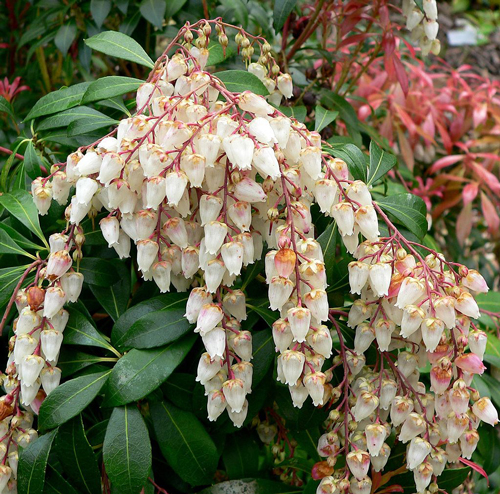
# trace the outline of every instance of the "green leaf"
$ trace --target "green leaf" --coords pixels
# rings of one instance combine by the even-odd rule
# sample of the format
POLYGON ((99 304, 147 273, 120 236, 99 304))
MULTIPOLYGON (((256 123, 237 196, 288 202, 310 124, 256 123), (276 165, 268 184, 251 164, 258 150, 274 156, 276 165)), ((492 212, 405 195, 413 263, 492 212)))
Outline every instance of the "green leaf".
POLYGON ((0 96, 0 112, 5 113, 6 113, 11 116, 13 116, 13 112, 11 104, 2 96, 0 96))
POLYGON ((77 310, 69 309, 70 317, 66 326, 64 334, 64 344, 74 345, 91 346, 103 348, 111 351, 114 353, 116 352, 109 342, 95 328, 84 315, 77 310))
POLYGON ((130 308, 121 316, 113 327, 111 335, 111 342, 118 348, 123 347, 123 339, 130 326, 151 312, 169 308, 184 308, 188 297, 187 293, 169 293, 142 302, 130 308))
POLYGON ((0 204, 4 207, 16 218, 32 232, 36 234, 43 242, 47 247, 48 245, 40 226, 37 209, 30 194, 25 189, 18 189, 6 194, 0 195, 0 204))
POLYGON ((104 31, 84 41, 92 49, 114 57, 123 59, 143 65, 152 69, 154 67, 154 63, 140 45, 133 39, 123 33, 112 31, 104 31))
POLYGON ((50 115, 79 105, 82 97, 91 83, 89 82, 84 82, 68 87, 64 87, 56 91, 50 93, 44 96, 37 101, 25 119, 27 121, 41 116, 50 115))
POLYGON ((28 268, 28 264, 23 266, 18 266, 10 268, 4 268, 0 269, 0 308, 3 308, 7 304, 11 297, 13 293, 14 289, 24 272, 28 268))
POLYGON ((273 25, 276 33, 279 33, 282 29, 288 17, 294 8, 298 0, 276 0, 274 4, 273 21, 273 25))
POLYGON ((105 393, 104 406, 118 406, 142 399, 161 385, 172 373, 182 361, 193 345, 196 338, 194 334, 162 348, 145 350, 133 349, 121 358, 113 368, 105 393))
POLYGON ((50 463, 47 466, 47 473, 46 477, 45 482, 44 494, 81 494, 74 489, 50 463))
POLYGON ((484 360, 490 364, 500 368, 500 340, 497 336, 490 332, 487 336, 486 350, 485 351, 484 360))
POLYGON ((85 375, 66 382, 62 384, 49 394, 40 407, 39 418, 39 426, 43 429, 50 429, 63 424, 83 411, 94 399, 100 391, 111 373, 110 371, 85 375))
POLYGON ((334 220, 328 226, 319 236, 317 240, 320 245, 322 249, 325 262, 326 272, 327 276, 327 280, 331 283, 334 270, 335 266, 336 250, 337 226, 334 220))
POLYGON ((24 160, 25 170, 29 177, 34 180, 41 175, 41 170, 40 168, 41 160, 33 144, 33 140, 30 140, 27 145, 24 155, 24 160))
POLYGON ((266 375, 274 360, 275 356, 275 350, 274 341, 270 330, 266 329, 267 330, 255 332, 252 338, 252 353, 254 357, 253 364, 253 376, 252 383, 255 388, 258 385, 266 375))
POLYGON ((322 130, 335 120, 339 113, 338 111, 334 111, 328 110, 319 105, 316 105, 315 112, 315 131, 319 132, 322 130))
POLYGON ((105 287, 115 283, 120 279, 117 271, 113 263, 108 260, 96 258, 84 257, 80 264, 80 270, 84 276, 85 282, 91 285, 95 285, 105 287))
POLYGON ((121 76, 106 76, 108 77, 103 77, 91 83, 84 95, 82 99, 82 105, 90 102, 108 99, 131 92, 136 91, 144 81, 139 79, 121 76))
MULTIPOLYGON (((38 251, 47 250, 46 247, 38 245, 25 237, 15 229, 11 226, 5 222, 0 222, 0 229, 6 232, 9 237, 13 240, 21 247, 25 249, 37 250, 38 251)), ((10 221, 8 219, 4 221, 10 221)))
POLYGON ((96 24, 99 29, 104 22, 109 13, 111 9, 111 0, 91 0, 90 6, 90 10, 96 24))
POLYGON ((83 352, 75 352, 74 349, 63 346, 58 361, 58 367, 60 367, 65 378, 93 364, 98 363, 103 361, 103 357, 93 355, 83 352))
POLYGON ((251 434, 246 431, 241 431, 234 434, 229 435, 226 440, 222 456, 226 471, 229 479, 238 479, 254 477, 258 475, 259 448, 251 434))
POLYGON ((110 117, 92 108, 85 106, 77 106, 79 107, 72 108, 65 111, 49 117, 41 121, 36 130, 39 131, 61 127, 66 127, 73 122, 80 119, 92 119, 98 121, 103 120, 108 121, 110 117))
POLYGON ((95 103, 99 106, 102 106, 111 108, 117 110, 130 117, 131 115, 130 111, 129 110, 125 104, 122 98, 118 97, 117 97, 105 100, 103 100, 95 103))
POLYGON ((124 35, 131 36, 137 27, 141 19, 141 14, 138 8, 133 15, 128 15, 119 26, 119 32, 123 33, 124 35))
POLYGON ((332 155, 345 161, 351 173, 356 180, 361 180, 366 183, 367 179, 367 172, 368 164, 366 155, 354 144, 347 143, 331 148, 325 148, 325 151, 332 155))
POLYGON ((143 0, 140 5, 140 11, 143 17, 149 22, 158 28, 161 28, 163 25, 163 21, 165 17, 166 5, 166 0, 143 0))
POLYGON ((196 486, 211 483, 218 464, 218 456, 217 449, 213 441, 202 425, 192 413, 180 410, 170 403, 164 401, 151 404, 150 408, 153 425, 158 442, 163 455, 168 463, 181 478, 192 486, 196 486))
POLYGON ((282 386, 278 386, 275 395, 276 405, 277 403, 280 416, 285 419, 288 427, 295 430, 302 430, 311 428, 319 425, 326 419, 328 414, 325 410, 314 407, 311 401, 307 400, 301 409, 294 407, 290 398, 288 387, 282 386))
POLYGON ((57 435, 56 444, 57 456, 63 467, 65 472, 75 487, 84 494, 101 494, 101 477, 96 458, 85 434, 81 414, 60 427, 57 435))
POLYGON ((233 92, 242 92, 246 90, 252 91, 253 93, 264 96, 270 94, 259 78, 253 74, 244 70, 227 70, 215 74, 217 78, 219 78, 225 86, 228 91, 233 92))
POLYGON ((172 342, 184 335, 190 330, 191 325, 185 317, 185 308, 177 309, 161 310, 150 313, 141 318, 135 323, 130 328, 124 336, 122 346, 142 349, 159 347, 172 342))
POLYGON ((20 255, 32 258, 32 259, 36 259, 36 258, 17 245, 6 232, 2 229, 0 229, 0 254, 5 254, 20 255))
POLYGON ((235 54, 234 49, 229 46, 225 48, 225 54, 222 46, 218 43, 210 43, 209 48, 208 46, 209 56, 207 62, 207 66, 211 66, 218 65, 235 54))
POLYGON ((91 133, 96 130, 104 128, 108 128, 119 123, 119 122, 113 119, 109 118, 106 120, 82 119, 77 120, 69 124, 67 131, 67 135, 71 137, 80 136, 91 133))
POLYGON ((183 7, 187 0, 168 0, 165 13, 165 18, 170 19, 183 7))
POLYGON ((394 167, 397 161, 395 156, 384 151, 373 141, 370 142, 370 163, 368 175, 368 185, 372 185, 385 175, 388 171, 394 167))
POLYGON ((77 25, 73 22, 68 22, 70 23, 65 23, 59 28, 55 37, 54 42, 56 46, 62 53, 65 56, 67 53, 77 34, 77 25))
MULTIPOLYGON (((481 293, 476 296, 476 300, 480 310, 484 310, 496 313, 500 311, 500 292, 491 291, 487 293, 481 293)), ((494 329, 496 328, 495 322, 491 318, 488 314, 483 313, 480 318, 480 323, 487 328, 494 329)))
POLYGON ((135 405, 115 408, 112 413, 106 431, 103 448, 103 458, 106 471, 116 492, 123 494, 138 494, 147 481, 152 462, 151 444, 148 431, 140 412, 135 405))
POLYGON ((345 123, 349 136, 354 139, 356 145, 362 146, 362 139, 360 129, 360 122, 354 109, 350 103, 343 97, 338 95, 332 91, 327 91, 321 98, 322 105, 331 109, 337 109, 339 112, 341 120, 345 123))
POLYGON ((118 272, 120 279, 115 283, 111 285, 103 287, 95 285, 90 285, 91 291, 102 306, 115 322, 126 311, 130 296, 131 289, 130 272, 128 267, 123 262, 116 260, 113 264, 118 272))
POLYGON ((44 489, 45 479, 45 473, 49 455, 53 441, 57 433, 57 429, 47 434, 41 436, 36 440, 31 443, 24 449, 20 450, 17 478, 19 492, 23 494, 42 494, 44 489))
POLYGON ((307 107, 299 105, 290 107, 280 106, 279 109, 284 115, 289 117, 294 118, 298 121, 304 123, 307 116, 307 107))
POLYGON ((397 194, 377 201, 378 205, 391 216, 395 218, 397 222, 421 239, 426 235, 428 227, 426 216, 426 207, 424 202, 421 198, 409 193, 405 194, 397 194))

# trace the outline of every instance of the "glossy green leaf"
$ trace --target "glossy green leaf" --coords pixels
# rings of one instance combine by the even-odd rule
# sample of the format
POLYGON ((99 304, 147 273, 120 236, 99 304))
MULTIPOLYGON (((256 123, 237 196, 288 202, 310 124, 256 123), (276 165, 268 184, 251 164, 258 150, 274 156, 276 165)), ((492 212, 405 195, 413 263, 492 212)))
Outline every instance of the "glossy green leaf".
POLYGON ((81 414, 66 423, 59 428, 56 441, 56 449, 58 458, 71 482, 82 494, 101 494, 101 477, 96 458, 85 434, 81 414))
POLYGON ((354 141, 356 145, 361 146, 362 140, 360 129, 360 123, 356 112, 352 106, 344 97, 340 96, 332 91, 327 91, 321 98, 321 104, 327 108, 338 110, 340 118, 345 124, 349 135, 354 141))
POLYGON ((0 268, 0 308, 4 307, 8 303, 19 280, 28 266, 27 265, 23 266, 18 266, 10 268, 0 268))
POLYGON ((219 455, 214 442, 194 414, 179 409, 170 403, 164 401, 150 404, 151 415, 156 437, 163 455, 174 471, 185 481, 194 486, 211 483, 217 467, 219 455))
POLYGON ((64 334, 64 341, 65 345, 72 345, 91 346, 103 348, 115 352, 113 347, 83 314, 76 310, 69 308, 70 317, 66 326, 64 334))
POLYGON ((368 166, 367 157, 356 145, 348 143, 332 148, 326 148, 325 150, 330 154, 345 161, 351 173, 356 180, 361 180, 366 183, 368 166))
POLYGON ((41 436, 36 440, 31 443, 24 449, 20 451, 17 477, 18 487, 18 491, 23 494, 42 494, 44 490, 45 476, 49 454, 52 446, 53 441, 57 433, 57 429, 47 434, 41 436))
POLYGON ((104 31, 84 41, 92 49, 114 57, 123 59, 137 63, 150 68, 154 68, 154 63, 141 46, 133 39, 123 33, 112 31, 104 31))
POLYGON ((142 302, 130 308, 121 316, 113 327, 111 335, 111 342, 118 348, 122 348, 124 337, 130 327, 137 322, 143 317, 152 312, 164 309, 172 308, 185 308, 186 303, 188 296, 186 293, 168 293, 142 302))
POLYGON ((288 17, 294 8, 298 0, 275 0, 274 4, 273 21, 273 25, 276 32, 279 33, 282 29, 288 17))
POLYGON ((339 113, 338 111, 334 111, 328 110, 324 108, 320 105, 316 105, 315 110, 315 131, 319 132, 329 125, 335 120, 339 113))
POLYGON ((115 490, 121 494, 138 494, 147 481, 152 462, 151 444, 148 431, 140 412, 135 405, 118 407, 113 410, 106 431, 103 448, 103 458, 106 471, 115 490))
POLYGON ((34 259, 36 259, 35 257, 27 252, 19 246, 14 241, 8 234, 7 232, 0 228, 0 254, 5 254, 20 255, 34 259))
POLYGON ((118 406, 142 399, 161 385, 167 379, 188 353, 196 339, 195 335, 191 335, 165 347, 155 349, 143 350, 133 349, 123 356, 114 367, 105 390, 104 406, 118 406))
POLYGON ((337 228, 336 224, 333 220, 328 226, 319 236, 317 240, 320 245, 322 249, 325 262, 326 271, 327 277, 328 282, 331 283, 335 265, 336 251, 337 228))
POLYGON ((235 51, 230 46, 226 47, 225 52, 222 46, 218 43, 210 43, 209 48, 208 46, 209 56, 207 62, 207 66, 212 66, 217 65, 221 63, 228 58, 234 55, 235 51))
POLYGON ((31 195, 25 189, 18 189, 6 194, 0 195, 0 204, 4 207, 15 217, 22 223, 32 232, 34 233, 47 245, 45 238, 40 226, 38 212, 31 195))
POLYGON ((11 226, 5 222, 10 220, 8 219, 3 222, 0 222, 0 229, 6 232, 9 237, 13 240, 21 247, 25 249, 40 251, 47 250, 46 247, 37 244, 28 239, 11 226))
POLYGON ((428 227, 426 216, 426 207, 424 201, 419 197, 409 193, 407 194, 396 194, 377 201, 377 204, 387 213, 394 218, 399 223, 420 239, 426 235, 428 227))
POLYGON ((307 107, 299 105, 297 106, 286 107, 284 106, 280 106, 279 109, 283 114, 289 117, 294 118, 298 121, 304 123, 307 116, 307 107))
POLYGON ((500 368, 500 340, 497 336, 490 332, 488 335, 485 353, 484 358, 485 361, 490 364, 500 368))
POLYGON ((130 271, 128 267, 122 262, 118 260, 113 260, 112 263, 116 269, 120 279, 116 283, 106 286, 90 285, 91 291, 102 306, 111 317, 116 322, 122 314, 126 311, 128 304, 131 290, 130 271))
POLYGON ((254 333, 252 339, 252 353, 254 357, 253 364, 253 375, 252 384, 255 388, 259 384, 266 375, 273 362, 276 355, 274 341, 270 330, 266 329, 266 330, 254 333))
POLYGON ((90 10, 93 18, 97 26, 100 28, 104 22, 108 15, 111 9, 111 0, 91 0, 90 6, 90 10))
POLYGON ((2 96, 0 96, 0 113, 7 113, 7 114, 12 116, 13 114, 13 112, 11 104, 2 96))
POLYGON ((89 82, 84 82, 68 87, 64 87, 58 90, 44 96, 37 101, 25 119, 26 121, 43 116, 54 114, 79 105, 84 94, 91 83, 89 82))
POLYGON ((133 324, 124 336, 123 345, 127 347, 142 349, 159 347, 172 342, 176 340, 190 331, 191 325, 185 317, 185 308, 176 309, 162 310, 150 313, 146 315, 133 324))
MULTIPOLYGON (((93 364, 101 362, 106 359, 102 357, 82 352, 75 352, 74 348, 62 346, 57 366, 61 368, 63 377, 65 378, 93 364)), ((118 360, 114 357, 109 360, 118 360)))
POLYGON ((86 104, 95 101, 104 100, 125 94, 127 93, 136 91, 144 81, 139 79, 121 76, 107 76, 92 82, 83 96, 82 100, 82 104, 86 104))
POLYGON ((166 10, 165 12, 165 16, 167 19, 171 19, 185 4, 187 0, 167 0, 166 10))
POLYGON ((32 139, 30 140, 27 145, 26 149, 24 153, 24 162, 25 170, 29 177, 34 180, 41 175, 40 164, 41 166, 41 159, 34 147, 32 139))
POLYGON ((75 22, 68 22, 63 24, 58 30, 56 35, 54 39, 54 43, 64 56, 66 55, 71 45, 75 39, 78 31, 75 22))
POLYGON ((226 71, 219 72, 215 74, 223 83, 228 91, 233 92, 242 92, 246 90, 252 91, 254 93, 260 95, 268 95, 269 93, 264 85, 257 76, 249 72, 242 70, 228 70, 226 71))
POLYGON ((99 129, 106 129, 119 123, 118 121, 110 118, 106 119, 98 120, 91 118, 86 118, 74 121, 69 124, 67 131, 67 135, 71 137, 83 136, 99 129))
POLYGON ((44 494, 81 494, 72 487, 67 480, 65 480, 55 467, 54 469, 50 463, 47 466, 47 472, 45 482, 44 494))
POLYGON ((395 156, 383 150, 373 141, 370 142, 370 163, 368 175, 368 185, 372 185, 385 175, 388 171, 394 167, 397 161, 395 156))
POLYGON ((162 27, 166 9, 166 0, 143 0, 140 5, 140 11, 143 17, 149 22, 158 28, 162 27))
POLYGON ((113 263, 108 260, 98 258, 84 257, 80 264, 80 270, 84 276, 85 283, 105 287, 116 282, 120 279, 117 271, 113 263))
POLYGON ((45 399, 40 408, 39 419, 39 426, 43 429, 50 429, 63 424, 83 411, 94 399, 100 391, 103 386, 110 375, 111 371, 106 371, 82 376, 66 382, 62 384, 58 387, 45 399))
POLYGON ((37 128, 38 131, 46 130, 61 127, 66 127, 73 122, 80 119, 93 119, 97 121, 103 120, 108 121, 109 117, 103 113, 86 106, 77 106, 79 107, 72 108, 65 111, 49 117, 41 121, 37 128))
POLYGON ((235 479, 252 478, 258 475, 259 452, 259 448, 253 436, 246 431, 240 431, 228 436, 225 443, 222 457, 228 478, 232 480, 235 479))

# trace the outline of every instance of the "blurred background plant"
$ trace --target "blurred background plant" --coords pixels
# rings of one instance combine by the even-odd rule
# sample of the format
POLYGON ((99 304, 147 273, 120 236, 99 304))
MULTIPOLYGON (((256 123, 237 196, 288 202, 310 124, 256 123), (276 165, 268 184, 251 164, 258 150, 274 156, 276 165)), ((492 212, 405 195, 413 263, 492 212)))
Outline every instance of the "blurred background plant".
MULTIPOLYGON (((0 192, 27 187, 36 176, 48 174, 53 163, 65 160, 69 151, 92 142, 131 111, 136 103, 128 97, 148 75, 150 69, 134 62, 106 56, 84 42, 103 31, 119 31, 135 39, 153 60, 162 53, 169 40, 185 22, 218 17, 267 38, 280 65, 294 76, 294 97, 281 109, 320 133, 336 149, 352 144, 366 151, 371 140, 398 156, 398 164, 375 191, 411 192, 421 197, 426 204, 430 229, 423 242, 461 263, 480 270, 492 288, 498 290, 500 249, 500 86, 493 69, 489 74, 494 52, 483 65, 480 53, 498 37, 498 2, 439 2, 442 57, 423 58, 405 27, 400 5, 383 0, 316 1, 280 0, 266 2, 250 0, 42 0, 29 3, 7 0, 0 5, 0 66, 5 67, 0 84, 0 192), (460 48, 460 57, 445 39, 461 17, 478 29, 477 47, 460 48), (81 100, 92 80, 118 76, 128 78, 121 88, 118 79, 107 79, 109 89, 104 96, 81 100)), ((272 389, 261 389, 261 411, 251 427, 238 433, 223 423, 228 449, 259 459, 240 465, 231 454, 222 454, 222 465, 215 476, 220 480, 254 477, 288 482, 310 494, 318 484, 308 476, 318 457, 314 447, 326 412, 306 418, 307 410, 288 409, 283 396, 276 394, 280 413, 276 414, 272 389)), ((108 334, 119 317, 158 294, 152 285, 139 283, 132 272, 125 270, 124 280, 113 285, 125 302, 114 312, 105 299, 114 294, 112 286, 105 291, 103 283, 85 290, 81 313, 108 334)), ((483 311, 482 328, 491 332, 485 360, 493 370, 473 382, 500 407, 500 388, 496 372, 500 365, 500 342, 497 338, 500 295, 493 290, 479 297, 483 311)), ((474 458, 490 476, 490 488, 478 473, 469 477, 460 492, 489 493, 500 489, 500 438, 481 428, 481 440, 474 458)), ((185 389, 174 405, 193 413, 209 429, 189 368, 170 377, 163 390, 185 389)), ((3 210, 0 230, 7 232, 20 246, 33 252, 42 248, 20 222, 3 210)), ((0 306, 4 308, 17 279, 12 270, 13 254, 0 255, 0 306)), ((208 64, 224 70, 242 67, 233 38, 225 53, 213 51, 208 64)), ((88 228, 86 248, 92 258, 111 256, 102 245, 99 229, 88 228)), ((168 466, 163 480, 169 492, 191 492, 182 470, 177 477, 168 466)), ((60 230, 64 209, 55 205, 41 222, 46 235, 60 230)), ((332 297, 342 297, 349 258, 341 251, 345 262, 336 267, 337 284, 332 291, 332 297)), ((98 452, 102 437, 98 422, 88 437, 98 452)), ((86 367, 67 362, 64 377, 86 367)), ((270 350, 266 371, 274 354, 271 343, 261 338, 265 352, 270 350)), ((463 482, 462 472, 448 483, 450 491, 463 482)), ((86 365, 102 361, 84 352, 86 365)), ((274 492, 269 483, 265 492, 274 492)), ((257 312, 265 318, 264 308, 257 312)))

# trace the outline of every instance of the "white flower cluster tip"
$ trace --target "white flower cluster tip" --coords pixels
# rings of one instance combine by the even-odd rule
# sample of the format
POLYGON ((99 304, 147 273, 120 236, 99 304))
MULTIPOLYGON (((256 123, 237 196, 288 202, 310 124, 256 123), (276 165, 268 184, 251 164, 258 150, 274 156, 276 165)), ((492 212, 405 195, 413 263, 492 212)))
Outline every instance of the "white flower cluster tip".
POLYGON ((432 52, 435 56, 440 53, 441 46, 437 36, 439 30, 437 0, 423 0, 423 11, 419 8, 414 0, 403 0, 402 11, 406 19, 406 27, 411 33, 411 40, 418 43, 421 49, 423 57, 432 52))

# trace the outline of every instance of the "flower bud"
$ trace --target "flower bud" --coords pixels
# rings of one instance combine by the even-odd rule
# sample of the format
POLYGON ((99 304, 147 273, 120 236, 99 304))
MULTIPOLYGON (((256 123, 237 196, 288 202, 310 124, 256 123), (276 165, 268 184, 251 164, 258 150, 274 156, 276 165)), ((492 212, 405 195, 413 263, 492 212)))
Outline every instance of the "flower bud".
POLYGON ((473 412, 479 419, 488 424, 494 426, 498 423, 498 413, 488 397, 482 397, 473 405, 472 410, 473 412))
POLYGON ((137 262, 139 270, 144 273, 148 271, 151 267, 158 253, 159 248, 158 243, 152 240, 147 239, 137 242, 137 262))
POLYGON ((305 355, 300 352, 292 350, 285 350, 278 358, 281 360, 282 368, 285 379, 285 383, 290 385, 295 386, 298 380, 302 373, 304 367, 305 361, 305 355))
POLYGON ((367 475, 370 465, 370 455, 366 451, 359 450, 355 451, 352 451, 347 455, 346 460, 349 469, 356 479, 360 480, 364 479, 367 475))
POLYGON ((61 250, 50 254, 46 269, 46 277, 51 280, 54 280, 60 277, 67 272, 70 268, 72 264, 72 260, 70 255, 67 250, 61 250))
POLYGON ((45 295, 43 316, 50 319, 60 311, 66 301, 66 295, 64 291, 60 288, 56 286, 51 287, 47 288, 45 295))
POLYGON ((42 370, 40 374, 40 378, 41 384, 46 394, 49 395, 52 391, 58 387, 61 379, 61 369, 51 366, 52 367, 47 367, 42 370))

